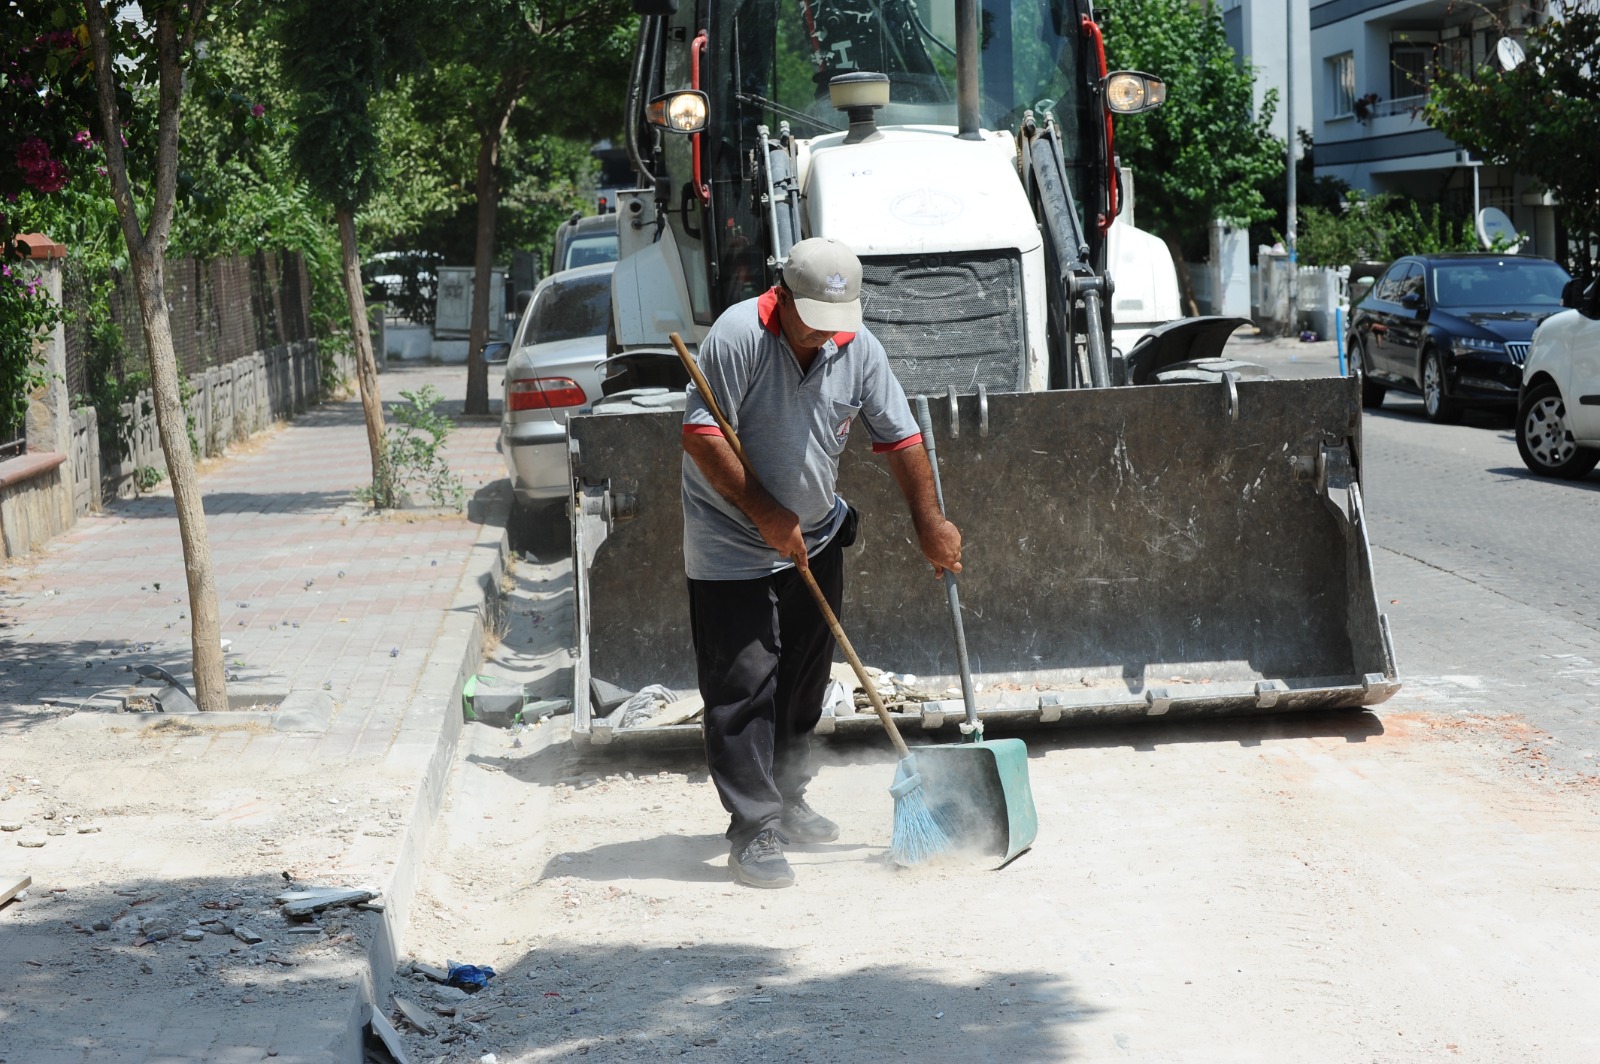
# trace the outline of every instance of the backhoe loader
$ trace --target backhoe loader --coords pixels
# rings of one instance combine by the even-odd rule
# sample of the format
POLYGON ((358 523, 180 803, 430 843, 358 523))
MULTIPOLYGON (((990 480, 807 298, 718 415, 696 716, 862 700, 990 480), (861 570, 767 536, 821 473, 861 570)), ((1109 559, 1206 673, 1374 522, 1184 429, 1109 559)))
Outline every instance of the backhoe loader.
MULTIPOLYGON (((697 723, 621 727, 608 713, 618 693, 656 684, 684 692, 695 689, 681 552, 681 378, 673 377, 672 333, 694 346, 722 309, 767 289, 798 239, 833 235, 862 258, 864 315, 908 394, 931 397, 947 511, 964 533, 961 606, 985 724, 1060 724, 1363 707, 1383 702, 1400 687, 1387 621, 1377 608, 1360 484, 1360 386, 1351 378, 1275 381, 1218 356, 1240 319, 1178 319, 1176 276, 1165 244, 1118 218, 1125 192, 1115 153, 1113 116, 1159 107, 1166 85, 1148 73, 1110 70, 1089 0, 636 0, 642 22, 627 99, 627 145, 640 185, 620 193, 608 398, 568 423, 577 604, 574 737, 577 744, 698 743, 697 723)), ((841 619, 862 659, 937 694, 953 689, 957 670, 939 586, 921 557, 889 471, 858 439, 841 458, 840 493, 864 514, 841 619)), ((905 703, 896 710, 904 727, 951 730, 963 714, 959 695, 905 703)), ((876 729, 876 716, 842 708, 824 717, 821 734, 876 729)))

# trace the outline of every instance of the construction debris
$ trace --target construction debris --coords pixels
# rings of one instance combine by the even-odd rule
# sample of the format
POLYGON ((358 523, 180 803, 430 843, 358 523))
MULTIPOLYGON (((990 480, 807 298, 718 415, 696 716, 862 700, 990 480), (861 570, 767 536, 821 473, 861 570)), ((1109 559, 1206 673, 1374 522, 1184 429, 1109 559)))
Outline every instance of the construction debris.
POLYGON ((357 888, 310 887, 285 892, 276 896, 274 901, 281 905, 284 915, 290 918, 305 918, 329 908, 354 905, 369 901, 377 896, 377 891, 357 888))
POLYGON ((9 875, 0 877, 0 905, 24 893, 32 883, 31 875, 9 875))

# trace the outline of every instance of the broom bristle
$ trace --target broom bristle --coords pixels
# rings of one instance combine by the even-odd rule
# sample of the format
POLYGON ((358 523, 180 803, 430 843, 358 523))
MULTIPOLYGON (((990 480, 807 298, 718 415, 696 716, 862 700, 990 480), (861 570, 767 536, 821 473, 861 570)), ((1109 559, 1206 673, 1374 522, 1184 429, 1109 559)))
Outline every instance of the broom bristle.
POLYGON ((899 761, 890 791, 894 798, 894 821, 888 857, 893 863, 903 866, 913 865, 947 852, 952 848, 952 842, 930 809, 922 792, 921 778, 916 769, 914 758, 908 757, 899 761))

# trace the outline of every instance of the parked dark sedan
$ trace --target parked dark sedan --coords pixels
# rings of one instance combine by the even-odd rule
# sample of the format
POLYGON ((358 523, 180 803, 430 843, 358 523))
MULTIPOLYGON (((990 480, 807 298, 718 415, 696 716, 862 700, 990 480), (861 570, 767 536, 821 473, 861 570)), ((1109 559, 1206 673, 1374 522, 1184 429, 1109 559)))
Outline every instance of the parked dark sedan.
POLYGON ((1348 345, 1351 361, 1361 372, 1363 406, 1378 407, 1390 389, 1422 396, 1427 417, 1441 423, 1456 422, 1466 406, 1515 408, 1532 333, 1543 319, 1562 310, 1561 293, 1570 275, 1556 262, 1535 256, 1486 253, 1408 255, 1394 262, 1352 312, 1348 345))

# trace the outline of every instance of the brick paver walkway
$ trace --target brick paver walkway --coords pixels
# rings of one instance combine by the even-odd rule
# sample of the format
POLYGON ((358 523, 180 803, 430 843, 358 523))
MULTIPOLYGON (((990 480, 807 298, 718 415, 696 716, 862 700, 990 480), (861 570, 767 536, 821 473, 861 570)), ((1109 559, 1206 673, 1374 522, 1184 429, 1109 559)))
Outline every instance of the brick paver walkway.
MULTIPOLYGON (((318 730, 286 733, 255 717, 208 714, 204 720, 88 710, 72 713, 43 703, 130 687, 138 664, 156 664, 188 677, 187 587, 172 499, 162 493, 109 506, 36 554, 0 571, 0 827, 0 875, 32 875, 29 899, 0 909, 0 1060, 8 1064, 124 1062, 350 1060, 369 970, 389 971, 387 952, 400 925, 459 722, 459 676, 478 662, 479 609, 500 565, 507 500, 493 419, 464 420, 451 437, 447 455, 471 499, 466 515, 417 511, 374 517, 353 496, 371 472, 359 401, 327 403, 241 448, 201 476, 232 691, 260 690, 333 701, 331 718, 318 730), (271 901, 288 872, 298 884, 368 884, 385 891, 386 913, 345 913, 312 935, 293 935, 271 901), (184 927, 220 917, 250 925, 265 941, 251 946, 214 926, 201 940, 182 941, 184 927)), ((466 369, 448 366, 393 368, 379 379, 387 403, 423 383, 433 383, 459 413, 466 369)))

